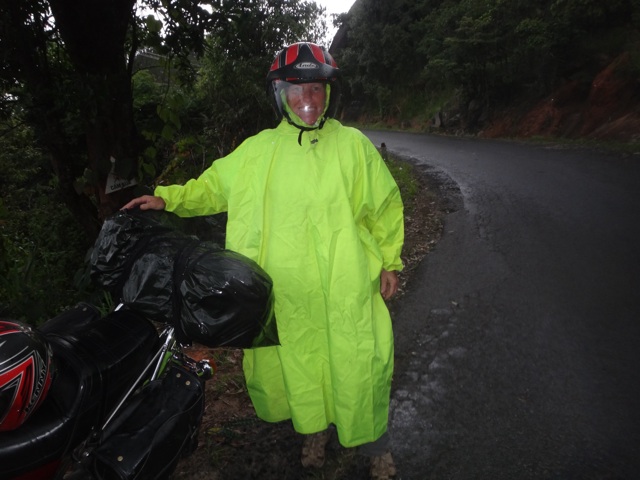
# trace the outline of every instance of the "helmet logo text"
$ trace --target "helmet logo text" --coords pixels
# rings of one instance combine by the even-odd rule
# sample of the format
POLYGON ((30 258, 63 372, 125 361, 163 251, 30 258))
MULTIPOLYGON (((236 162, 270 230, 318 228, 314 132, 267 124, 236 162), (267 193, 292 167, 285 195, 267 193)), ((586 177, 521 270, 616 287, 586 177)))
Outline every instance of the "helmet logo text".
POLYGON ((296 69, 316 69, 320 68, 315 64, 311 62, 302 62, 297 64, 293 67, 296 69))

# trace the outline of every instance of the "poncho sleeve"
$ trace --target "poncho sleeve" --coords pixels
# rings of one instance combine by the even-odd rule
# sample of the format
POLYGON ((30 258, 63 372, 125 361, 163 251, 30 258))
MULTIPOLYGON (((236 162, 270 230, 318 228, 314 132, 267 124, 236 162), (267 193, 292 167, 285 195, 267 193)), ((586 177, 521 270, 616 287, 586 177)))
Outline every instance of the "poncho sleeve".
POLYGON ((165 209, 182 217, 191 217, 216 214, 227 211, 230 187, 233 183, 239 171, 242 167, 242 153, 245 143, 227 156, 214 161, 211 166, 202 173, 198 178, 190 180, 183 185, 157 186, 153 194, 160 197, 167 203, 165 209))
POLYGON ((399 189, 387 166, 374 146, 365 138, 363 147, 366 160, 366 167, 362 174, 361 181, 362 185, 360 193, 362 205, 361 210, 362 220, 378 246, 382 256, 382 269, 389 271, 400 271, 404 267, 400 256, 404 239, 404 228, 403 205, 399 189))

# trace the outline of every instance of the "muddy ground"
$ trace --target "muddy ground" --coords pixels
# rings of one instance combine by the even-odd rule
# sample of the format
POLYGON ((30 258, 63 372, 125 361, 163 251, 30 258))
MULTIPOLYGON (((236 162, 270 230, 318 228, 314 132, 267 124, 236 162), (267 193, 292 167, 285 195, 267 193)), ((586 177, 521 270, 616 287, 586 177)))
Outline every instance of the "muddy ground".
MULTIPOLYGON (((192 350, 193 356, 211 358, 217 366, 216 376, 206 383, 206 411, 200 434, 200 443, 195 453, 181 461, 178 465, 172 479, 177 480, 233 480, 260 479, 264 480, 341 479, 355 480, 368 478, 369 462, 353 449, 346 449, 340 446, 334 434, 327 448, 326 462, 323 468, 306 470, 301 465, 299 459, 302 442, 301 436, 295 433, 289 421, 271 424, 259 420, 256 416, 247 393, 241 367, 243 353, 239 350, 215 349, 199 349, 196 345, 192 350)), ((393 315, 394 306, 401 302, 412 273, 421 260, 437 242, 442 229, 442 219, 447 210, 447 206, 438 194, 439 184, 424 171, 407 163, 405 168, 410 169, 418 185, 416 196, 405 202, 405 247, 403 251, 404 270, 400 275, 401 284, 399 294, 388 304, 393 315)))

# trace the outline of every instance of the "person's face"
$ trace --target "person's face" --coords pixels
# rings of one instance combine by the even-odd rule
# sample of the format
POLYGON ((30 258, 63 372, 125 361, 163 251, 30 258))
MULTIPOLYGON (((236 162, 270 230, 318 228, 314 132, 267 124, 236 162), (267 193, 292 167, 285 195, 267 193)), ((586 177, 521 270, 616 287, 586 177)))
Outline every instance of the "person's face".
POLYGON ((319 118, 324 113, 326 94, 325 85, 322 83, 306 83, 304 84, 295 84, 289 85, 286 89, 286 95, 287 103, 293 112, 304 122, 308 125, 314 125, 319 118))

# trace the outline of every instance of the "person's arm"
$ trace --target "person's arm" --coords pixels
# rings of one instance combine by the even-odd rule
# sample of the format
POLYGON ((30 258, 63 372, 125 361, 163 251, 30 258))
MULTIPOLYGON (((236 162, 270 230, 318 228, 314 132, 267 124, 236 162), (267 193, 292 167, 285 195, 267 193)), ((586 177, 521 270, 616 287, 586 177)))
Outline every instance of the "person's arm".
POLYGON ((144 195, 139 197, 135 198, 122 207, 121 210, 128 210, 133 208, 138 207, 142 210, 164 210, 166 206, 165 201, 161 197, 149 195, 144 195))
POLYGON ((403 205, 398 186, 374 146, 367 143, 370 161, 365 175, 364 202, 367 206, 367 214, 365 218, 366 226, 376 242, 380 250, 382 263, 380 277, 380 294, 386 300, 391 299, 397 292, 399 288, 398 272, 403 268, 402 260, 400 255, 404 240, 404 226, 403 205))
POLYGON ((382 269, 380 277, 380 284, 381 294, 384 299, 387 300, 391 299, 398 291, 399 283, 397 272, 393 271, 389 271, 382 269))
MULTIPOLYGON (((401 252, 404 241, 404 227, 403 204, 399 189, 387 166, 373 144, 366 137, 361 136, 359 144, 353 150, 358 164, 356 180, 353 189, 354 215, 357 221, 362 222, 373 238, 378 246, 381 259, 381 270, 400 272, 403 267, 401 256, 401 252)), ((345 150, 349 149, 349 145, 344 145, 345 150)))

